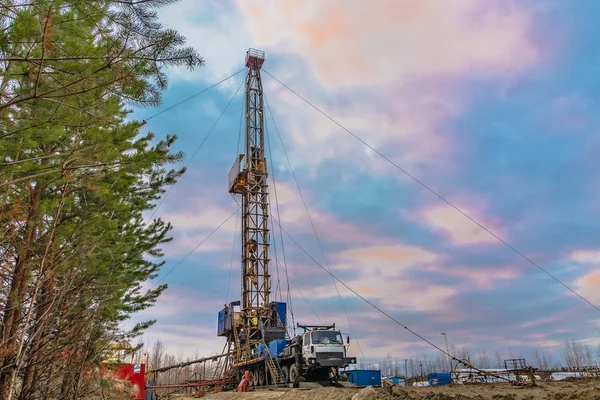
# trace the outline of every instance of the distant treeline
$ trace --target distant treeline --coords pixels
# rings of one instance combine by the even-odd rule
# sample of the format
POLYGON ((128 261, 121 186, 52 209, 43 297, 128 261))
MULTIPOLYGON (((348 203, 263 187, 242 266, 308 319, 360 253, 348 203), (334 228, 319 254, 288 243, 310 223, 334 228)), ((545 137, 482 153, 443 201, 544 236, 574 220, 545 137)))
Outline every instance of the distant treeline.
MULTIPOLYGON (((449 350, 458 359, 469 360, 476 368, 489 369, 495 368, 500 369, 505 368, 504 361, 508 359, 525 359, 528 366, 532 366, 545 371, 582 371, 589 367, 597 367, 600 359, 600 346, 596 348, 582 342, 569 339, 565 343, 560 355, 555 357, 545 349, 533 349, 525 355, 521 353, 515 354, 511 351, 505 353, 495 352, 492 357, 483 349, 477 352, 473 352, 465 348, 456 348, 451 346, 449 350)), ((433 372, 448 372, 450 359, 445 355, 440 354, 434 357, 425 355, 421 357, 400 358, 389 355, 380 361, 357 360, 357 369, 380 369, 383 376, 406 376, 417 380, 433 372)), ((217 362, 204 364, 196 364, 172 370, 158 374, 153 378, 156 384, 181 383, 187 380, 208 379, 217 378, 222 366, 217 362)), ((137 361, 143 359, 147 360, 147 371, 201 358, 198 354, 186 357, 169 354, 167 346, 162 341, 158 340, 150 346, 140 344, 133 360, 137 361)), ((453 367, 456 368, 456 361, 453 361, 453 367)))
MULTIPOLYGON (((542 348, 535 348, 528 352, 522 352, 515 354, 511 351, 504 353, 497 351, 491 356, 485 349, 474 351, 464 348, 450 347, 450 351, 457 359, 469 360, 475 367, 485 369, 492 368, 505 369, 504 361, 508 359, 525 359, 527 364, 539 369, 549 371, 563 371, 567 370, 576 371, 598 365, 600 361, 600 345, 596 348, 585 343, 570 339, 565 342, 563 349, 558 354, 552 353, 542 348)), ((405 376, 412 377, 425 376, 432 372, 438 372, 449 371, 450 358, 441 353, 434 357, 425 355, 420 358, 397 358, 390 354, 380 361, 370 362, 359 360, 358 367, 362 369, 377 367, 381 369, 383 374, 387 376, 405 376)), ((453 366, 457 365, 455 360, 453 366)))

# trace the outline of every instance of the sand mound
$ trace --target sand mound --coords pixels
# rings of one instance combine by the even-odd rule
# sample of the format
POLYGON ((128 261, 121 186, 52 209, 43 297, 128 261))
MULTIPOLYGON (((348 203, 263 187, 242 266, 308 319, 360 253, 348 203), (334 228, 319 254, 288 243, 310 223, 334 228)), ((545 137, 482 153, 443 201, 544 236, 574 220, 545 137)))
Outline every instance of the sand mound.
POLYGON ((275 399, 288 400, 428 400, 578 400, 600 400, 600 379, 573 382, 548 382, 537 387, 515 386, 503 384, 459 385, 451 387, 406 388, 397 386, 378 388, 369 387, 360 389, 352 388, 324 388, 308 390, 296 389, 285 391, 281 391, 238 393, 220 393, 206 396, 208 399, 231 400, 275 399))
POLYGON ((354 389, 338 388, 331 387, 329 388, 325 388, 310 390, 303 390, 295 389, 287 392, 280 398, 283 400, 311 400, 316 398, 326 400, 351 400, 358 390, 354 389))

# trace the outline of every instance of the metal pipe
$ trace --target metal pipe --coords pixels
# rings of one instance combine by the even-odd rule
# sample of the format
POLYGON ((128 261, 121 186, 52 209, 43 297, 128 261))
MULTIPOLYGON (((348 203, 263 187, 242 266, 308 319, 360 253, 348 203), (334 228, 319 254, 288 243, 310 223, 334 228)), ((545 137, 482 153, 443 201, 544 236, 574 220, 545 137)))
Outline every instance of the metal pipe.
POLYGON ((165 367, 154 369, 156 370, 147 371, 146 374, 160 372, 164 372, 174 368, 178 368, 193 364, 199 363, 212 360, 217 359, 228 356, 232 353, 223 353, 223 354, 207 357, 195 360, 183 362, 181 363, 165 367))

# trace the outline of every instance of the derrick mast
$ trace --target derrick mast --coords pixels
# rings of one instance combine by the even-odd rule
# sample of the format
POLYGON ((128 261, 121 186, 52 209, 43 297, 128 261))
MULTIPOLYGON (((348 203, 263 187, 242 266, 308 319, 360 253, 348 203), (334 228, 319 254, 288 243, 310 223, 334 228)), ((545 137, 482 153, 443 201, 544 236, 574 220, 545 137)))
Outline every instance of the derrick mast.
POLYGON ((246 57, 246 64, 247 68, 245 106, 246 114, 245 147, 245 155, 246 187, 242 194, 242 301, 241 308, 244 321, 244 327, 250 339, 258 339, 260 334, 259 329, 259 323, 265 315, 265 309, 269 301, 270 288, 269 269, 268 189, 267 182, 267 169, 264 148, 263 94, 260 69, 264 61, 264 52, 249 50, 246 57))
POLYGON ((233 194, 241 194, 242 227, 241 254, 241 301, 231 305, 228 312, 232 314, 230 328, 223 336, 227 336, 234 350, 233 365, 251 362, 257 357, 256 350, 259 343, 285 337, 285 305, 281 306, 270 302, 271 281, 269 271, 269 210, 267 161, 265 155, 263 99, 263 91, 260 70, 264 61, 264 52, 250 48, 246 55, 246 68, 247 66, 245 101, 245 153, 238 156, 229 174, 229 192, 233 194), (233 309, 234 305, 239 305, 239 315, 237 323, 233 309))

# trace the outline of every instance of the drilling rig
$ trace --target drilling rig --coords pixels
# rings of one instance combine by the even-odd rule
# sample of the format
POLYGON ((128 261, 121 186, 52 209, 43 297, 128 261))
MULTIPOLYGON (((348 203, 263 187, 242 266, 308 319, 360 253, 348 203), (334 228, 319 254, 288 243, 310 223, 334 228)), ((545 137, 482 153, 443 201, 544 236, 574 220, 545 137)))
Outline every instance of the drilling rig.
POLYGON ((303 379, 319 381, 337 378, 339 369, 357 361, 353 358, 346 357, 346 348, 349 344, 349 336, 344 344, 341 333, 335 330, 335 324, 328 326, 297 326, 304 329, 304 333, 291 338, 286 338, 287 306, 286 302, 273 302, 270 298, 271 292, 269 218, 268 173, 265 149, 263 90, 260 72, 265 59, 264 51, 249 49, 246 54, 245 63, 247 70, 245 81, 245 152, 237 157, 228 175, 228 191, 234 195, 241 195, 242 227, 241 238, 241 300, 229 303, 219 312, 217 335, 227 338, 227 351, 231 369, 239 378, 246 369, 252 374, 251 386, 256 386, 285 384, 303 379))

